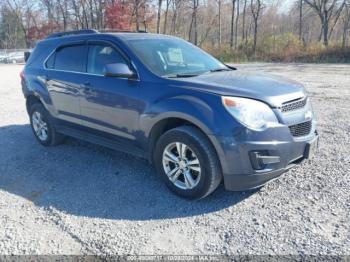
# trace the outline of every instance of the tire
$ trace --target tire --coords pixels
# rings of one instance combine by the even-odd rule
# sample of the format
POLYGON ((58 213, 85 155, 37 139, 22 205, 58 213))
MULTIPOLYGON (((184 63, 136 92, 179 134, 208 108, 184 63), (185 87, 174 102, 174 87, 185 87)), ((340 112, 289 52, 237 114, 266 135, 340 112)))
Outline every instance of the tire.
POLYGON ((200 199, 206 197, 216 189, 222 180, 222 173, 220 163, 215 150, 213 146, 205 135, 201 131, 194 127, 190 126, 182 126, 168 131, 161 136, 157 142, 154 157, 154 163, 157 171, 165 182, 169 189, 179 196, 190 200, 200 199), (178 161, 173 160, 175 155, 178 161), (182 151, 181 155, 177 152, 182 151))
POLYGON ((52 146, 60 144, 63 140, 64 136, 56 131, 54 125, 52 118, 42 104, 36 103, 31 106, 29 112, 30 121, 32 130, 36 138, 41 145, 46 146, 52 146), (42 132, 39 132, 37 123, 39 115, 41 121, 40 125, 41 127, 45 126, 46 128, 46 136, 44 136, 42 132))

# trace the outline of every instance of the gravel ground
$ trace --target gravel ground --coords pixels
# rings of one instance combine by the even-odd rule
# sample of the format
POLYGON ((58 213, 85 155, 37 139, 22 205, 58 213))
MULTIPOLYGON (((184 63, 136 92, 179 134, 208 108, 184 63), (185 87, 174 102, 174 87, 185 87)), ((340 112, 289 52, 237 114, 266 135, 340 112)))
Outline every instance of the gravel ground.
POLYGON ((319 154, 315 159, 304 163, 259 190, 238 193, 225 191, 222 186, 212 195, 200 201, 191 202, 180 199, 169 192, 146 161, 90 144, 70 139, 58 147, 44 148, 36 142, 30 129, 20 88, 19 73, 22 67, 14 65, 0 66, 0 254, 120 254, 191 254, 350 254, 350 178, 349 174, 350 154, 350 65, 319 65, 245 64, 238 66, 243 70, 254 70, 272 73, 298 80, 305 84, 313 100, 314 109, 318 115, 321 138, 319 154))

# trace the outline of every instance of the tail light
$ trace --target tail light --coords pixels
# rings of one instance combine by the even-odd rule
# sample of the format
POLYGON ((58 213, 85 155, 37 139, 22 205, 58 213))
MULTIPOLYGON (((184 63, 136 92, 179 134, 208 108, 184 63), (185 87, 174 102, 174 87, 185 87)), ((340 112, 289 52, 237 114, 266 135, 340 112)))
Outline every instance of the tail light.
POLYGON ((20 75, 21 80, 24 81, 25 79, 24 71, 21 71, 19 75, 20 75))

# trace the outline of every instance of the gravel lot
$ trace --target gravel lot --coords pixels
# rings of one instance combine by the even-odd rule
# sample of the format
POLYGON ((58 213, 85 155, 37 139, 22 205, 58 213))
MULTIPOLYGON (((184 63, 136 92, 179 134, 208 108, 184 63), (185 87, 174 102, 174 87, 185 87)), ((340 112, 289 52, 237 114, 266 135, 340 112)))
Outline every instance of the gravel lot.
POLYGON ((23 66, 13 65, 0 65, 0 254, 146 254, 310 254, 350 254, 350 153, 350 65, 314 65, 246 64, 238 66, 243 70, 256 70, 284 76, 300 81, 305 84, 313 100, 314 109, 318 115, 321 140, 319 153, 316 159, 306 162, 259 190, 238 193, 225 191, 222 186, 208 198, 195 202, 185 201, 171 194, 146 161, 90 144, 70 139, 58 147, 44 148, 36 142, 30 128, 20 87, 19 73, 23 66))

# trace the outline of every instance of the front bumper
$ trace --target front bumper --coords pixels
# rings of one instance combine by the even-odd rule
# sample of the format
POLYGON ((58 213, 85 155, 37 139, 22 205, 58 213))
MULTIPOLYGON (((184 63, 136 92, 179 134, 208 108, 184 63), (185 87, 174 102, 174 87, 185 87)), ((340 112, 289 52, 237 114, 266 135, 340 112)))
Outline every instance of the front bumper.
POLYGON ((292 136, 288 127, 284 125, 275 126, 259 132, 246 129, 239 132, 231 137, 210 137, 218 153, 222 168, 224 177, 224 182, 226 190, 239 191, 251 189, 259 187, 271 180, 278 177, 297 164, 309 157, 309 153, 310 143, 314 143, 318 141, 318 135, 315 128, 317 123, 313 121, 311 132, 306 136, 297 138, 292 136), (263 155, 271 157, 274 161, 266 164, 261 168, 257 168, 252 159, 252 152, 259 152, 263 155))

